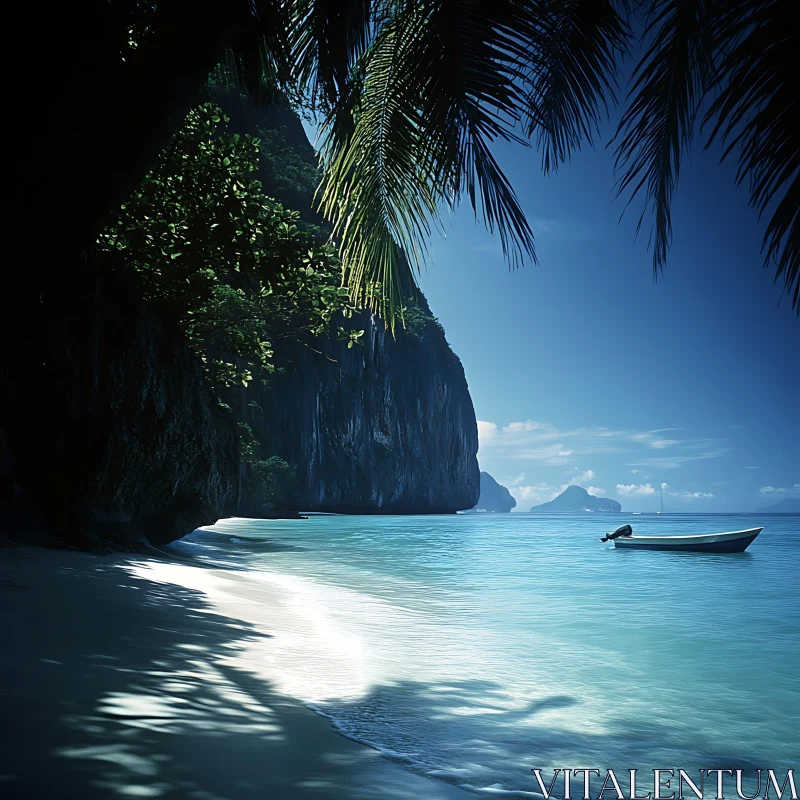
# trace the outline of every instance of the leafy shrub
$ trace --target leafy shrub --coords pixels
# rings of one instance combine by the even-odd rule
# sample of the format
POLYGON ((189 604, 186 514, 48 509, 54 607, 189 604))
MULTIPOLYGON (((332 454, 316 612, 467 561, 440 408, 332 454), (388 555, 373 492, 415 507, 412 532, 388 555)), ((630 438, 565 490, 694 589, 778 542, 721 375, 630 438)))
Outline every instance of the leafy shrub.
POLYGON ((258 138, 221 132, 221 128, 228 120, 217 106, 207 102, 190 113, 157 164, 100 237, 96 246, 110 267, 130 279, 150 306, 180 327, 212 381, 226 385, 261 378, 275 370, 275 342, 287 338, 322 334, 337 311, 349 311, 348 290, 341 286, 341 266, 334 249, 299 227, 299 215, 264 195, 260 182, 252 178, 261 152, 258 138))

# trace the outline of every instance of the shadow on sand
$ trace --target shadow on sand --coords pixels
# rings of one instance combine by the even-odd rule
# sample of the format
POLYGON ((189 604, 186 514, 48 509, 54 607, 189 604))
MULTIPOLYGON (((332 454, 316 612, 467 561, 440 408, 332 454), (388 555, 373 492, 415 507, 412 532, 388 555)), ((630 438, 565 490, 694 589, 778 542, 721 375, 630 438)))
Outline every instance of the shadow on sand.
POLYGON ((697 760, 699 766, 755 770, 755 763, 737 753, 713 753, 697 735, 688 754, 686 733, 642 720, 620 720, 605 734, 558 730, 536 719, 542 712, 576 705, 576 699, 560 695, 532 700, 526 707, 512 711, 503 708, 500 687, 487 680, 438 684, 408 682, 379 687, 353 705, 336 704, 338 719, 368 708, 375 714, 402 715, 397 741, 381 743, 410 755, 423 749, 414 732, 417 719, 426 726, 424 741, 442 743, 433 750, 425 748, 431 766, 452 765, 438 775, 451 783, 424 779, 337 735, 328 724, 292 699, 281 697, 260 677, 233 666, 231 657, 255 640, 270 638, 246 623, 214 613, 201 592, 139 578, 125 571, 126 559, 107 560, 85 556, 53 557, 33 591, 0 591, 5 654, 0 657, 0 794, 5 798, 50 798, 91 800, 110 797, 215 800, 322 798, 362 799, 451 798, 466 796, 453 786, 465 778, 458 766, 492 763, 480 785, 489 786, 500 776, 519 775, 515 788, 536 789, 529 769, 549 765, 582 766, 621 769, 639 765, 678 767, 697 760), (480 706, 488 713, 463 716, 457 709, 480 706), (656 754, 670 762, 649 764, 656 754), (609 763, 624 753, 627 764, 609 763))

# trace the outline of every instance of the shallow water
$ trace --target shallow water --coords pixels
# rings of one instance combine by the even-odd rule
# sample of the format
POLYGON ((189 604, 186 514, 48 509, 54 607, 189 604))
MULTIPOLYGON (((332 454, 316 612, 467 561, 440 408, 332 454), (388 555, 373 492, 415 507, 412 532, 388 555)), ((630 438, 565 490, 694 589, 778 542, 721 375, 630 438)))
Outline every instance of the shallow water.
POLYGON ((582 768, 646 770, 652 791, 652 769, 741 768, 754 777, 756 768, 795 769, 800 751, 800 582, 800 516, 476 514, 434 517, 359 517, 315 516, 306 521, 224 520, 172 546, 210 563, 246 569, 240 580, 279 583, 292 599, 293 611, 308 623, 293 635, 276 640, 270 668, 278 687, 327 714, 344 734, 373 745, 425 773, 490 792, 536 792, 532 768, 582 768), (598 541, 603 533, 629 521, 638 535, 712 532, 766 526, 746 553, 722 555, 617 550, 598 541))

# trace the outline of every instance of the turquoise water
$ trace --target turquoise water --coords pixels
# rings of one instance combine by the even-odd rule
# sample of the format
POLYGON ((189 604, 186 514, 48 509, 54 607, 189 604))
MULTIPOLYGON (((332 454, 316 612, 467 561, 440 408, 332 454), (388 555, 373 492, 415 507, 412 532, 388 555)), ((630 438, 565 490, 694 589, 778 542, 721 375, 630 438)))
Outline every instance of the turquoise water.
POLYGON ((800 516, 581 515, 479 514, 435 517, 313 517, 306 521, 225 520, 174 545, 210 563, 245 568, 244 580, 268 574, 294 592, 310 626, 292 637, 274 665, 285 689, 330 717, 340 730, 427 774, 487 791, 517 794, 538 789, 530 769, 592 768, 616 770, 666 768, 701 769, 796 769, 800 750, 800 516), (679 534, 736 530, 764 524, 765 530, 744 554, 717 555, 618 550, 597 540, 625 521, 639 534, 679 534))

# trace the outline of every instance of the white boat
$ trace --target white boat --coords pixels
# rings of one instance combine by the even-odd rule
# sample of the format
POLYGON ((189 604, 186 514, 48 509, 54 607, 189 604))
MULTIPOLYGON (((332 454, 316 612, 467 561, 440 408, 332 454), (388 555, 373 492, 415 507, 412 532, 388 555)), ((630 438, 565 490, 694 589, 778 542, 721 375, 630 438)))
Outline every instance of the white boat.
POLYGON ((684 551, 700 552, 723 553, 743 552, 755 539, 764 528, 760 527, 746 530, 708 534, 673 536, 636 536, 632 535, 615 537, 613 541, 616 548, 629 549, 684 551))

